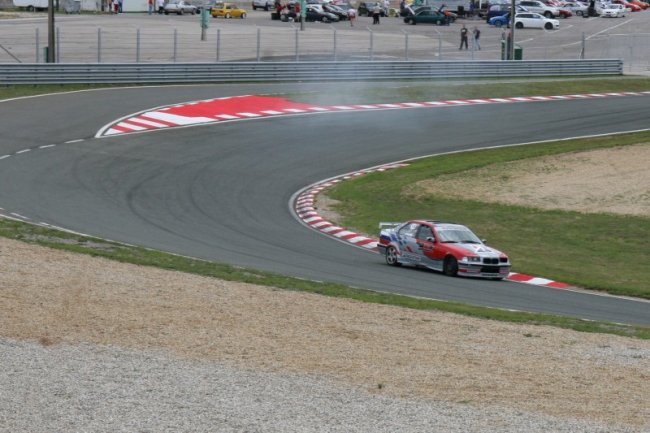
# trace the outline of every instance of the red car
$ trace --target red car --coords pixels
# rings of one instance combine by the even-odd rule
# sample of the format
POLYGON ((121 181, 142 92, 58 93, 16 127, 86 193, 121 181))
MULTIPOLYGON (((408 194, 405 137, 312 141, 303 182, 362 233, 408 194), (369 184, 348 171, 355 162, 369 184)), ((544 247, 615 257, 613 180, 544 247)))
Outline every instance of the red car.
POLYGON ((406 264, 440 271, 449 276, 483 277, 499 280, 508 277, 511 265, 507 255, 493 248, 489 247, 481 240, 467 227, 459 224, 430 220, 412 220, 404 223, 381 223, 380 239, 377 247, 380 254, 385 257, 386 263, 393 266, 399 266, 406 264))
POLYGON ((648 9, 646 8, 650 7, 650 4, 647 3, 639 0, 628 0, 628 3, 638 6, 643 10, 648 9))
POLYGON ((633 12, 637 12, 642 10, 641 7, 640 7, 625 0, 612 0, 611 3, 614 4, 620 4, 622 5, 633 12))

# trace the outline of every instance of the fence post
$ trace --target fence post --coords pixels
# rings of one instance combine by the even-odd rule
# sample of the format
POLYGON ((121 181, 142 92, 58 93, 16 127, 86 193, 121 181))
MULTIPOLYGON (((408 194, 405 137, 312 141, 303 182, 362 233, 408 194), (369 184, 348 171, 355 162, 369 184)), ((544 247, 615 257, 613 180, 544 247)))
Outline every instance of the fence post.
POLYGON ((299 35, 298 28, 294 28, 295 38, 295 61, 298 62, 299 60, 299 35))
POLYGON ((634 50, 633 52, 634 44, 634 35, 630 35, 629 40, 629 46, 630 56, 628 64, 629 64, 629 71, 631 74, 632 70, 632 65, 634 57, 634 50))
POLYGON ((220 43, 221 39, 220 34, 220 29, 217 29, 217 33, 216 52, 216 61, 219 62, 220 58, 220 43))
POLYGON ((101 27, 98 28, 97 41, 97 63, 101 63, 101 27))
POLYGON ((368 26, 367 29, 369 32, 369 59, 372 61, 374 57, 374 43, 373 32, 368 26))
POLYGON ((139 63, 140 61, 140 43, 141 41, 140 28, 138 28, 136 34, 136 63, 139 63))
POLYGON ((442 45, 441 36, 439 32, 438 37, 438 60, 442 60, 442 45))
POLYGON ((586 33, 582 32, 581 41, 581 46, 580 59, 585 59, 585 50, 586 46, 585 34, 586 33))
POLYGON ((260 62, 260 54, 261 36, 261 30, 258 26, 257 31, 257 39, 256 56, 257 62, 260 62))
POLYGON ((60 28, 58 27, 56 27, 56 51, 55 53, 56 57, 55 61, 56 63, 60 63, 60 28))
POLYGON ((39 63, 40 61, 40 56, 39 49, 40 51, 39 36, 39 30, 38 26, 35 30, 35 44, 36 48, 35 63, 39 63))
MULTIPOLYGON (((472 33, 471 44, 472 47, 471 52, 471 60, 475 60, 475 52, 476 46, 475 48, 476 41, 475 36, 474 38, 472 33)), ((470 31, 471 30, 468 30, 468 34, 470 31)))
POLYGON ((177 29, 174 29, 173 36, 173 56, 172 54, 173 63, 176 63, 177 59, 177 29))
POLYGON ((402 28, 401 32, 402 31, 405 37, 405 60, 408 61, 409 57, 408 52, 409 48, 408 43, 408 33, 404 30, 402 28))
POLYGON ((333 55, 334 61, 337 61, 337 29, 330 25, 333 31, 333 55))

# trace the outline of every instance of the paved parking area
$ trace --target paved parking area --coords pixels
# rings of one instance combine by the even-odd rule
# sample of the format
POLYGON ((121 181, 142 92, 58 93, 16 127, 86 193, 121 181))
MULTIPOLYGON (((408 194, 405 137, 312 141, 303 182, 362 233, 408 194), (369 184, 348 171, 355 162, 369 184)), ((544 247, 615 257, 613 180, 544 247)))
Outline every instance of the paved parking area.
MULTIPOLYGON (((247 19, 211 19, 206 40, 202 42, 199 15, 174 16, 137 14, 103 15, 58 15, 56 21, 59 37, 59 61, 64 62, 187 62, 251 60, 360 59, 462 60, 477 59, 494 60, 500 58, 502 38, 506 30, 490 26, 480 19, 461 19, 449 26, 407 25, 399 18, 392 17, 382 18, 380 25, 372 25, 372 18, 360 17, 353 28, 347 21, 331 24, 307 23, 301 32, 298 24, 270 20, 270 12, 249 10, 247 19), (458 50, 460 39, 459 33, 462 23, 471 28, 476 27, 481 30, 480 49, 458 50)), ((624 60, 626 73, 649 74, 650 67, 650 10, 615 19, 573 17, 560 20, 560 29, 552 31, 525 29, 515 31, 516 43, 522 46, 525 59, 580 59, 584 42, 585 58, 620 58, 624 60)), ((0 18, 0 63, 44 61, 42 51, 47 41, 47 22, 45 13, 20 14, 19 18, 0 18)))

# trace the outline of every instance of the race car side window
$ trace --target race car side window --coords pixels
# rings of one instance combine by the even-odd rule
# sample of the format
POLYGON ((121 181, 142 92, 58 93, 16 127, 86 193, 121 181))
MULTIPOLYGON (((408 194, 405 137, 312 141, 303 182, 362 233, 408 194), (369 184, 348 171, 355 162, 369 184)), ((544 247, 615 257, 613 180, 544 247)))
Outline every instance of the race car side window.
POLYGON ((431 227, 425 225, 421 225, 418 231, 416 238, 419 240, 426 240, 429 238, 434 238, 434 236, 431 227))
POLYGON ((399 233, 400 237, 407 237, 414 238, 417 230, 419 226, 419 224, 415 223, 411 223, 406 225, 399 230, 399 233))

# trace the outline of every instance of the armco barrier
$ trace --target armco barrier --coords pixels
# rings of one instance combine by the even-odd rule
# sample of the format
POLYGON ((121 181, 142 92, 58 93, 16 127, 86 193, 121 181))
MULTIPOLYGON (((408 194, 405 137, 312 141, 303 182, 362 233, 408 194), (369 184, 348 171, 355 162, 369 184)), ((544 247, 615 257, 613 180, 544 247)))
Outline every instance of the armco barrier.
POLYGON ((169 83, 214 82, 281 81, 362 80, 379 80, 402 79, 502 77, 543 76, 622 75, 623 67, 622 60, 543 60, 521 61, 357 61, 335 62, 242 62, 151 64, 7 64, 0 65, 0 84, 50 84, 73 83, 169 83))

